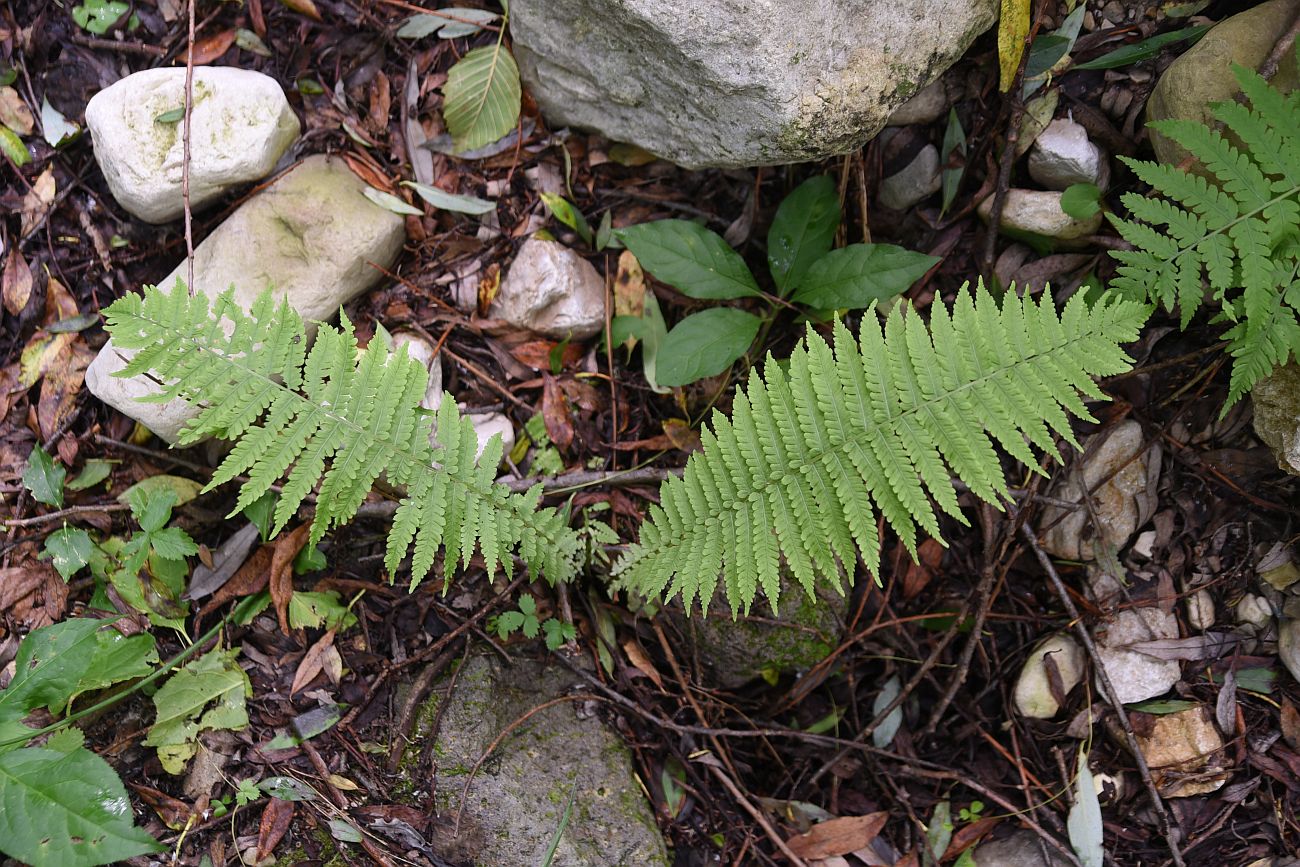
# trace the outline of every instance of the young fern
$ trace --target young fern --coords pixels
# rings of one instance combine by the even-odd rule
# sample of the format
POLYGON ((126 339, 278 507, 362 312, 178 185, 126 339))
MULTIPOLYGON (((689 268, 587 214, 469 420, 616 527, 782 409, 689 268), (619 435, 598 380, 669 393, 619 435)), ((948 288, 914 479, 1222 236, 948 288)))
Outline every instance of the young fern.
POLYGON ((833 347, 810 329, 785 370, 771 361, 736 394, 731 420, 716 411, 682 477, 665 482, 648 521, 615 569, 621 586, 648 597, 681 595, 687 608, 709 605, 720 578, 731 608, 748 611, 759 589, 777 609, 781 558, 810 596, 818 579, 840 588, 841 569, 851 571, 859 555, 872 575, 879 573, 878 513, 914 554, 917 527, 938 539, 940 530, 934 507, 963 522, 949 472, 963 481, 972 493, 995 505, 1008 491, 995 444, 1038 472, 1030 444, 1057 458, 1056 435, 1076 446, 1068 416, 1092 419, 1079 396, 1103 397, 1090 377, 1121 372, 1132 364, 1119 345, 1135 339, 1149 312, 1146 305, 1110 297, 1089 306, 1076 294, 1059 316, 1047 295, 1039 302, 1008 293, 1001 306, 980 286, 973 296, 964 289, 950 312, 940 301, 933 304, 929 331, 917 314, 894 308, 881 328, 874 316, 865 316, 856 340, 842 322, 835 323, 833 347))
POLYGON ((1135 220, 1113 219, 1119 233, 1137 249, 1111 253, 1121 263, 1110 288, 1179 310, 1184 328, 1206 298, 1206 288, 1221 308, 1219 319, 1233 323, 1225 335, 1234 360, 1226 409, 1300 348, 1300 202, 1300 95, 1283 96, 1254 71, 1234 65, 1234 72, 1250 107, 1229 100, 1214 107, 1214 115, 1241 145, 1195 121, 1166 120, 1150 126, 1185 147, 1214 180, 1173 167, 1121 157, 1162 199, 1128 193, 1120 198, 1135 220))
POLYGON ((495 436, 476 463, 477 436, 471 423, 459 415, 452 397, 446 395, 436 416, 437 447, 430 445, 431 414, 419 406, 427 384, 426 369, 402 350, 394 354, 381 334, 359 351, 351 323, 343 316, 340 329, 322 324, 309 353, 302 319, 283 301, 277 304, 268 290, 245 314, 228 291, 210 302, 202 293, 190 296, 181 282, 169 293, 153 287, 118 300, 104 312, 115 345, 135 353, 119 376, 153 375, 164 385, 155 402, 180 398, 203 410, 180 434, 182 446, 214 435, 236 443, 205 489, 247 474, 232 514, 239 512, 284 478, 274 517, 274 533, 281 529, 319 482, 310 542, 352 518, 378 478, 405 490, 388 537, 385 566, 394 571, 413 544, 411 588, 428 574, 441 548, 446 572, 480 550, 490 573, 500 564, 510 573, 516 551, 534 576, 541 571, 552 582, 570 579, 576 571, 579 539, 555 510, 539 509, 540 485, 520 496, 493 482, 503 447, 495 436))

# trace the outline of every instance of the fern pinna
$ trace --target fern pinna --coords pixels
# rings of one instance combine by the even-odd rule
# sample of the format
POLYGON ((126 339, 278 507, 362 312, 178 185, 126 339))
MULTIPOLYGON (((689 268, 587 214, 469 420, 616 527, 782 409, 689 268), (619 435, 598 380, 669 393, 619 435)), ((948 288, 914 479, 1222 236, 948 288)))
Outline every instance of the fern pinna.
POLYGON ((309 353, 303 320, 283 301, 277 304, 268 290, 245 314, 228 291, 210 302, 203 294, 190 295, 179 281, 170 293, 153 287, 118 300, 104 312, 115 345, 135 353, 118 376, 154 375, 164 386, 156 401, 180 398, 203 410, 181 433, 180 445, 215 436, 236 442, 206 488, 210 489, 247 473, 233 515, 284 479, 274 518, 274 533, 280 530, 320 481, 310 542, 353 517, 377 478, 406 489, 387 539, 386 567, 394 571, 412 546, 412 588, 428 574, 441 547, 446 571, 480 551, 490 572, 499 564, 511 572, 516 550, 534 574, 542 571, 551 582, 570 579, 576 569, 578 538, 554 509, 539 509, 540 485, 520 496, 493 482, 502 451, 501 437, 494 437, 476 463, 477 437, 471 423, 459 415, 452 397, 446 395, 436 416, 436 448, 429 443, 432 414, 418 406, 427 386, 427 371, 403 349, 393 354, 382 332, 360 351, 351 323, 343 316, 340 329, 322 324, 309 353))
POLYGON ((1234 360, 1226 409, 1300 347, 1300 278, 1300 95, 1284 96, 1254 71, 1234 65, 1234 72, 1250 107, 1231 100, 1214 106, 1214 115, 1240 144, 1196 121, 1172 120, 1152 122, 1152 128, 1187 148, 1211 179, 1158 163, 1122 158, 1162 199, 1127 193, 1121 199, 1135 220, 1113 219, 1119 233, 1137 249, 1111 253, 1121 263, 1110 288, 1179 309, 1184 328, 1206 298, 1206 287, 1221 307, 1220 319, 1233 323, 1225 335, 1234 360))
POLYGON ((660 490, 661 500, 616 569, 622 586, 648 597, 681 595, 688 610, 697 601, 707 609, 720 578, 733 611, 748 610, 760 588, 775 611, 778 600, 780 558, 810 595, 819 577, 839 588, 841 568, 852 569, 859 556, 874 576, 880 564, 877 512, 914 554, 917 527, 937 538, 941 534, 933 504, 963 523, 949 470, 983 500, 996 504, 1008 491, 994 444, 1036 470, 1031 444, 1058 459, 1054 436, 1076 445, 1068 416, 1091 419, 1079 395, 1103 397, 1090 377, 1121 372, 1132 364, 1119 345, 1135 339, 1148 314, 1145 304, 1111 298, 1089 305, 1076 294, 1059 316, 1047 295, 1037 302, 1008 293, 1001 306, 981 286, 973 296, 963 289, 950 312, 940 301, 933 305, 929 331, 917 314, 895 307, 881 327, 874 316, 865 316, 856 341, 844 323, 834 324, 833 347, 810 329, 785 369, 769 360, 763 373, 736 394, 731 420, 717 413, 680 479, 669 479, 660 490))

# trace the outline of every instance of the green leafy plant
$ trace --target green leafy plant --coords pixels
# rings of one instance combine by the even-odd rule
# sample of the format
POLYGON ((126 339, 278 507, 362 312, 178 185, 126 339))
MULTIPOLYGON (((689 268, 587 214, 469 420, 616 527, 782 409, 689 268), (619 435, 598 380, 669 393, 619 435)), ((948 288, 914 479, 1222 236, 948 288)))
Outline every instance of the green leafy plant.
POLYGON ((155 747, 164 770, 172 774, 181 774, 187 762, 198 750, 198 735, 207 730, 238 730, 248 726, 248 718, 245 699, 253 693, 249 678, 236 661, 239 648, 228 650, 213 650, 174 673, 153 697, 157 718, 143 744, 155 747))
POLYGON ((587 246, 599 252, 611 246, 619 246, 618 240, 614 235, 612 227, 612 211, 606 210, 594 234, 589 222, 579 208, 558 194, 542 192, 540 197, 549 212, 560 222, 574 231, 587 246))
MULTIPOLYGON (((887 244, 855 244, 836 250, 831 249, 841 218, 838 196, 831 178, 820 175, 801 184, 780 204, 767 238, 767 259, 776 294, 762 317, 738 308, 716 307, 688 315, 669 331, 657 350, 657 382, 665 386, 681 386, 722 372, 748 351, 761 330, 772 322, 786 299, 813 310, 858 309, 898 295, 935 264, 935 258, 887 244)), ((613 231, 647 272, 692 298, 715 301, 765 297, 744 260, 721 236, 694 222, 673 219, 656 221, 613 231)))
POLYGON ((748 611, 759 589, 777 608, 781 558, 810 597, 818 580, 841 589, 841 574, 862 559, 871 575, 877 574, 881 555, 877 518, 879 514, 915 556, 916 529, 941 537, 933 500, 943 512, 964 523, 949 472, 982 500, 996 505, 1008 490, 994 443, 1029 467, 1038 469, 1030 444, 1056 458, 1055 436, 1076 445, 1068 417, 1091 418, 1079 395, 1104 396, 1089 377, 1120 372, 1132 364, 1119 345, 1135 338, 1148 313, 1145 304, 1107 297, 1091 306, 1077 293, 1059 315, 1049 297, 1036 301, 1007 293, 1000 306, 982 286, 973 294, 963 291, 950 311, 942 302, 933 304, 929 329, 918 316, 895 306, 881 327, 874 316, 865 317, 856 338, 842 322, 835 322, 833 347, 811 329, 786 366, 771 363, 736 393, 731 420, 716 411, 682 477, 666 480, 635 545, 631 545, 614 570, 621 586, 647 597, 681 597, 689 610, 697 600, 707 610, 720 579, 733 611, 748 611))
POLYGON ((573 624, 564 622, 554 617, 542 619, 537 618, 536 601, 532 596, 524 595, 519 600, 517 610, 503 612, 492 620, 490 627, 503 639, 516 632, 520 632, 527 638, 535 638, 540 634, 544 634, 546 647, 554 652, 566 642, 576 638, 576 629, 573 624))
POLYGON ((492 143, 509 133, 519 120, 522 94, 518 66, 504 42, 509 17, 507 12, 500 26, 495 44, 471 49, 450 68, 443 90, 444 99, 443 108, 444 121, 458 152, 470 151, 492 143))
POLYGON ((1225 335, 1233 362, 1227 408, 1300 348, 1300 202, 1300 102, 1275 90, 1255 71, 1234 65, 1234 73, 1250 105, 1229 101, 1214 106, 1214 115, 1229 132, 1221 133, 1195 121, 1169 120, 1152 123, 1152 128, 1186 148, 1201 164, 1203 175, 1147 161, 1122 158, 1160 198, 1127 193, 1121 199, 1134 219, 1111 218, 1121 235, 1136 249, 1111 252, 1120 264, 1110 288, 1178 310, 1184 328, 1209 297, 1220 306, 1215 321, 1230 323, 1225 335))
POLYGON ((63 466, 54 462, 52 457, 38 445, 32 449, 22 476, 24 486, 36 501, 57 508, 62 508, 64 501, 64 484, 67 473, 63 466))
POLYGON ((255 502, 284 477, 271 532, 278 532, 320 482, 308 544, 315 545, 327 530, 350 520, 381 474, 388 485, 405 489, 388 538, 386 567, 393 572, 412 546, 412 588, 432 570, 438 550, 444 551, 444 575, 480 551, 490 573, 500 565, 512 573, 516 551, 534 576, 543 572, 551 582, 566 580, 577 570, 578 538, 554 509, 539 509, 540 485, 520 496, 495 483, 494 474, 502 456, 501 437, 493 437, 476 463, 477 436, 471 423, 459 415, 453 398, 446 396, 436 417, 436 446, 430 443, 431 414, 419 407, 428 381, 425 368, 401 350, 393 354, 382 331, 362 351, 345 316, 340 329, 322 324, 309 353, 302 319, 283 301, 277 305, 268 290, 246 314, 227 292, 211 302, 201 294, 190 296, 179 281, 170 293, 154 287, 116 301, 104 314, 116 345, 135 354, 119 375, 134 376, 151 372, 165 384, 156 400, 184 399, 202 411, 179 435, 182 445, 216 435, 236 443, 209 483, 207 490, 246 474, 233 515, 255 502))

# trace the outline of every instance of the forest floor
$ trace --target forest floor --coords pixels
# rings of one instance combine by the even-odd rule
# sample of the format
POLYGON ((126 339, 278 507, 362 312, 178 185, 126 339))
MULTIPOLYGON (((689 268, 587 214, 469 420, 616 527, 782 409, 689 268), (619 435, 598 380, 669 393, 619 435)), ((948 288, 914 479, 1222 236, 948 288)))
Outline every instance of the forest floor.
MULTIPOLYGON (((1038 528, 1050 478, 1068 469, 1044 461, 1045 478, 1007 463, 1018 506, 1003 513, 963 501, 972 526, 945 523, 946 548, 927 542, 916 564, 890 539, 880 587, 860 574, 840 645, 817 667, 725 691, 686 682, 697 667, 665 627, 632 615, 595 575, 567 595, 578 638, 565 652, 590 657, 607 690, 622 697, 599 708, 625 738, 677 865, 788 863, 773 841, 799 834, 815 817, 888 814, 881 836, 899 857, 916 865, 939 803, 949 802, 955 829, 943 860, 950 861, 1007 822, 1064 842, 1079 730, 1096 696, 1086 682, 1056 720, 1028 720, 1011 711, 1016 674, 1038 640, 1076 625, 1021 529, 1038 528), (870 738, 881 685, 897 675, 904 719, 886 747, 870 738), (723 755, 735 791, 693 758, 706 741, 723 755), (599 664, 597 615, 617 623, 610 670, 599 664), (731 736, 739 730, 781 731, 782 736, 731 736)), ((989 234, 974 207, 1010 183, 997 158, 1019 109, 997 89, 997 43, 987 33, 950 74, 968 83, 955 108, 968 142, 954 202, 941 214, 937 195, 903 213, 882 209, 873 192, 917 141, 942 142, 947 116, 820 165, 690 172, 585 133, 553 134, 526 95, 519 143, 479 161, 433 154, 433 178, 446 190, 498 200, 497 230, 483 231, 478 220, 432 209, 406 219, 408 243, 391 277, 347 308, 363 342, 377 329, 417 325, 442 342, 447 387, 467 406, 505 411, 519 431, 538 413, 551 431, 566 431, 560 453, 566 472, 646 468, 649 477, 684 464, 711 409, 726 409, 742 369, 663 395, 648 387, 636 357, 486 333, 452 307, 454 285, 502 271, 542 210, 537 191, 555 177, 593 227, 608 213, 615 228, 671 215, 702 219, 757 264, 776 204, 803 179, 825 172, 838 182, 845 216, 840 240, 888 242, 943 258, 907 295, 920 310, 981 274, 1013 275, 1036 291, 1050 281, 1058 297, 1113 274, 1115 237, 1105 228, 1080 249, 1035 251, 989 234)), ((1198 320, 1185 331, 1161 312, 1131 352, 1134 371, 1105 381, 1097 424, 1076 426, 1081 437, 1133 419, 1163 456, 1148 543, 1124 553, 1131 575, 1185 624, 1188 587, 1208 590, 1223 634, 1242 638, 1234 650, 1185 655, 1177 700, 1217 706, 1226 672, 1255 672, 1232 696, 1236 735, 1226 743, 1227 785, 1199 797, 1152 799, 1123 740, 1095 727, 1092 768, 1122 782, 1102 795, 1108 857, 1118 866, 1174 863, 1160 814, 1180 830, 1184 863, 1247 866, 1300 848, 1300 692, 1266 635, 1240 633, 1233 607, 1257 588, 1260 557, 1293 541, 1297 484, 1254 437, 1247 400, 1219 418, 1229 379, 1216 328, 1198 320)), ((160 279, 185 256, 181 225, 148 226, 115 205, 85 137, 57 149, 34 137, 30 164, 2 166, 0 237, 7 261, 21 259, 33 277, 32 299, 0 320, 0 489, 8 522, 0 548, 0 671, 29 630, 85 612, 96 586, 84 573, 65 583, 39 553, 66 520, 102 535, 126 534, 134 526, 117 493, 162 473, 203 483, 213 470, 204 449, 170 450, 84 391, 83 369, 105 338, 99 312, 116 298, 160 279), (20 477, 38 443, 74 475, 112 460, 107 481, 67 495, 64 511, 33 502, 20 477), (63 320, 65 338, 51 351, 49 325, 63 320)), ((268 617, 231 631, 253 686, 240 762, 223 769, 228 780, 295 774, 320 781, 353 768, 371 787, 357 809, 427 827, 431 805, 399 803, 396 777, 371 747, 386 743, 402 711, 391 686, 432 658, 451 665, 467 641, 488 641, 483 621, 512 604, 505 582, 471 568, 445 598, 434 581, 410 594, 382 571, 383 523, 362 518, 321 545, 328 566, 296 580, 298 590, 336 590, 354 602, 358 625, 332 639, 342 662, 340 681, 290 690, 322 628, 282 634, 268 617), (257 749, 313 706, 320 688, 349 707, 342 721, 298 748, 257 749)), ((394 31, 414 8, 395 0, 250 0, 200 6, 196 62, 261 70, 285 85, 304 124, 303 153, 340 153, 373 184, 391 189, 411 172, 399 111, 409 74, 418 76, 418 113, 432 138, 445 71, 474 40, 395 40, 394 31)), ((42 103, 79 122, 88 97, 127 71, 185 62, 186 25, 180 0, 138 0, 139 29, 122 39, 89 37, 57 3, 13 0, 0 10, 0 68, 18 72, 12 87, 39 116, 42 103)), ((128 782, 138 820, 189 864, 232 863, 239 846, 277 832, 309 859, 328 857, 314 830, 328 819, 305 803, 284 823, 263 800, 219 816, 164 771, 144 741, 150 701, 140 694, 83 724, 89 744, 128 782)), ((1062 102, 1110 154, 1149 154, 1140 109, 1176 49, 1114 71, 1068 71, 1059 77, 1062 102)), ((596 482, 576 488, 576 505, 603 504, 621 538, 634 538, 656 485, 596 482)), ((226 486, 178 507, 176 520, 211 556, 239 525, 226 517, 236 493, 226 486)), ((1086 59, 1156 32, 1156 4, 1131 3, 1137 22, 1084 35, 1075 56, 1086 59)), ((1084 565, 1059 562, 1057 572, 1087 627, 1101 614, 1086 594, 1084 565)), ((429 863, 396 844, 372 841, 345 858, 355 863, 429 863)), ((789 315, 770 331, 764 350, 784 358, 804 327, 789 315)), ((181 635, 130 614, 134 629, 153 629, 164 660, 186 647, 181 635)), ((670 323, 696 303, 650 280, 670 323)), ((240 203, 195 215, 196 244, 240 203)), ((1138 182, 1116 160, 1108 205, 1138 182)), ((517 636, 505 643, 512 654, 545 657, 545 648, 517 636)), ((603 274, 618 274, 618 251, 588 254, 603 274)), ((1037 23, 1047 30, 1065 11, 1047 0, 1037 23)), ((236 602, 204 607, 204 630, 236 602)), ((1240 4, 1213 3, 1200 14, 1219 18, 1240 4)), ((846 863, 892 863, 845 850, 846 863)), ((560 240, 577 240, 552 219, 545 224, 560 240)))

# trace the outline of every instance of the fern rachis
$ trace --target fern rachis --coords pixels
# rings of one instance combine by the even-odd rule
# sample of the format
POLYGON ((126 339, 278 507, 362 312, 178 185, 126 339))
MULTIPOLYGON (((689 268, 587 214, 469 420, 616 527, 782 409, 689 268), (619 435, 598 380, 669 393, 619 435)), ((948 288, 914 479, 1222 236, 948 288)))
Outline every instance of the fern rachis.
POLYGON ((430 414, 419 407, 427 382, 427 371, 403 349, 393 354, 381 333, 362 351, 345 316, 340 329, 322 325, 309 352, 302 320, 284 301, 277 305, 268 291, 244 314, 228 291, 211 302, 201 294, 190 296, 180 282, 170 293, 147 286, 143 296, 125 296, 104 313, 117 346, 135 353, 119 376, 153 373, 165 386, 156 400, 184 399, 202 410, 181 433, 181 445, 213 435, 236 441, 207 489, 247 474, 234 513, 252 503, 283 477, 284 481, 274 519, 276 533, 320 482, 310 542, 351 519, 378 478, 406 489, 389 534, 385 566, 393 571, 412 545, 412 587, 428 574, 441 547, 447 568, 480 550, 490 572, 500 563, 510 570, 516 550, 534 574, 542 570, 551 581, 568 580, 575 570, 577 537, 553 509, 538 509, 540 487, 518 496, 493 482, 502 447, 496 436, 476 462, 477 436, 471 423, 460 415, 448 395, 437 414, 436 448, 430 444, 430 414))
POLYGON ((914 553, 917 527, 938 538, 939 527, 932 501, 944 512, 963 522, 948 470, 983 500, 996 504, 1008 491, 994 443, 1032 468, 1037 466, 1029 443, 1057 458, 1054 436, 1075 444, 1068 416, 1091 419, 1079 395, 1103 397, 1090 377, 1121 372, 1131 363, 1119 345, 1135 338, 1148 313, 1145 304, 1108 298, 1089 307, 1077 294, 1059 316, 1048 296, 1037 302, 1009 294, 1001 305, 980 287, 973 296, 963 290, 952 310, 936 302, 928 330, 916 314, 893 309, 882 328, 868 316, 855 339, 843 323, 835 323, 833 347, 811 330, 791 357, 788 373, 771 362, 736 395, 731 420, 716 411, 702 438, 703 450, 690 458, 681 479, 668 479, 640 534, 615 569, 622 586, 649 597, 681 595, 688 609, 697 601, 707 608, 720 579, 733 611, 748 610, 759 590, 777 607, 781 558, 810 595, 818 579, 839 586, 841 569, 851 570, 859 557, 874 576, 881 565, 877 513, 914 553))
POLYGON ((1233 67, 1250 107, 1231 101, 1215 106, 1214 115, 1237 138, 1240 147, 1224 134, 1196 122, 1171 120, 1152 123, 1152 127, 1184 146, 1214 180, 1155 163, 1122 158, 1162 199, 1150 199, 1130 192, 1121 198, 1134 219, 1113 219, 1118 231, 1136 250, 1111 252, 1120 264, 1112 289, 1179 309, 1184 328, 1205 299, 1206 289, 1221 306, 1219 318, 1233 324, 1225 334, 1234 360, 1228 407, 1300 348, 1300 280, 1300 114, 1300 105, 1271 87, 1255 71, 1233 67))

